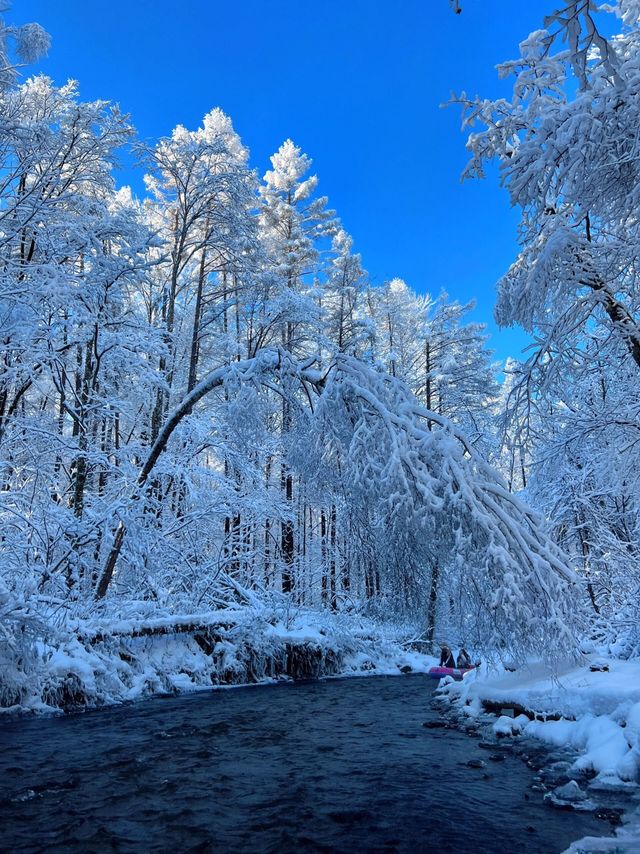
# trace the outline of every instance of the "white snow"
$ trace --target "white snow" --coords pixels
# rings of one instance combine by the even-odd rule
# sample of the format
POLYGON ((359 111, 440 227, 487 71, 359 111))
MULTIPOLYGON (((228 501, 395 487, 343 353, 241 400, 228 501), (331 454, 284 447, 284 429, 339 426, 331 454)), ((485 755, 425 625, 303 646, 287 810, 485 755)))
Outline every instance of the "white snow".
POLYGON ((294 616, 261 608, 229 609, 208 613, 148 616, 144 619, 120 619, 105 626, 93 621, 72 622, 53 639, 39 641, 29 662, 29 679, 25 679, 20 665, 9 657, 0 675, 0 692, 10 698, 0 713, 55 711, 62 707, 93 707, 134 700, 160 693, 174 693, 284 679, 288 650, 294 649, 301 660, 310 659, 313 676, 399 675, 406 667, 412 672, 426 672, 437 660, 404 647, 408 627, 383 625, 364 619, 342 617, 300 608, 294 616), (207 636, 213 647, 208 652, 195 640, 195 635, 207 636))
MULTIPOLYGON (((467 713, 479 714, 483 701, 510 711, 519 707, 536 716, 533 720, 523 713, 513 717, 502 713, 493 725, 494 732, 503 737, 525 734, 557 747, 572 747, 579 755, 569 770, 596 774, 589 786, 589 792, 585 792, 573 781, 548 794, 548 799, 557 804, 574 803, 577 808, 592 808, 594 803, 587 794, 615 790, 637 791, 640 780, 640 660, 625 661, 607 658, 608 670, 591 671, 588 657, 581 666, 567 666, 555 674, 541 663, 532 662, 514 672, 489 672, 486 667, 481 675, 444 686, 441 690, 467 713)), ((640 810, 627 818, 627 824, 618 830, 615 837, 604 839, 588 838, 572 844, 570 854, 593 851, 640 852, 640 810)))
POLYGON ((500 702, 507 706, 509 702, 516 703, 544 714, 558 714, 567 718, 576 718, 586 714, 599 715, 612 714, 623 704, 634 704, 640 702, 640 660, 627 661, 610 658, 608 662, 610 671, 591 672, 589 659, 582 667, 569 664, 554 671, 542 663, 532 662, 514 672, 505 671, 490 673, 485 672, 487 677, 464 683, 469 686, 469 696, 500 702))
POLYGON ((596 852, 606 852, 610 854, 636 854, 640 849, 640 808, 627 817, 625 824, 617 830, 615 837, 586 837, 571 844, 564 854, 596 854, 596 852))

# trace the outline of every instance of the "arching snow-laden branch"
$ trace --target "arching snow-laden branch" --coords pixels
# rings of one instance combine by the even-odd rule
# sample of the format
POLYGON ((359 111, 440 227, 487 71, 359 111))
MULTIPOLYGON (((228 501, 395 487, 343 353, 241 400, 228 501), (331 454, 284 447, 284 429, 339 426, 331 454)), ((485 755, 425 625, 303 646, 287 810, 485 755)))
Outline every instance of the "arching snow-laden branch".
POLYGON ((317 440, 325 459, 340 454, 351 501, 377 508, 379 517, 385 520, 384 538, 392 550, 411 538, 414 551, 420 552, 420 540, 429 558, 459 570, 460 595, 465 599, 468 616, 472 614, 497 647, 517 656, 532 649, 551 656, 574 646, 572 631, 579 606, 578 581, 562 552, 544 531, 543 521, 507 489, 500 475, 477 453, 462 433, 450 421, 420 406, 403 384, 355 359, 341 356, 332 371, 317 411, 317 440))
MULTIPOLYGON (((146 483, 177 426, 205 396, 230 380, 274 386, 273 380, 286 374, 319 393, 319 404, 307 422, 320 465, 331 468, 340 457, 340 476, 349 501, 374 509, 384 524, 384 538, 391 549, 403 550, 409 539, 415 551, 416 541, 423 539, 426 553, 461 570, 462 595, 494 643, 514 655, 530 649, 550 653, 575 646, 569 627, 573 618, 576 579, 560 550, 546 537, 540 519, 509 491, 497 473, 478 455, 466 437, 445 418, 420 406, 401 382, 352 357, 338 356, 326 372, 317 371, 309 360, 299 364, 285 351, 265 350, 255 358, 219 368, 201 381, 170 414, 140 471, 131 504, 143 495, 146 483)), ((126 523, 123 517, 116 530, 113 545, 97 588, 97 597, 105 596, 126 534, 126 523)))

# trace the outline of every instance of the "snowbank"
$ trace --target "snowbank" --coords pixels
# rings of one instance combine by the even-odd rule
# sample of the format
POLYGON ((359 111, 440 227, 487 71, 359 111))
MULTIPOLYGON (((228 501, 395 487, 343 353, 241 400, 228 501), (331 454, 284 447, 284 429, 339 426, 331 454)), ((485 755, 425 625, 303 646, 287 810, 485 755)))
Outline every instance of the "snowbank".
MULTIPOLYGON (((535 738, 555 747, 568 747, 579 754, 568 770, 595 794, 599 791, 637 790, 640 782, 640 660, 625 661, 609 659, 604 663, 599 659, 578 667, 572 665, 552 674, 543 664, 534 663, 515 672, 471 674, 461 682, 445 685, 440 689, 469 717, 478 717, 484 710, 499 715, 492 728, 497 737, 524 735, 535 738), (591 669, 604 666, 609 669, 591 669)), ((640 810, 627 818, 627 824, 609 839, 585 839, 573 844, 569 850, 573 854, 591 851, 640 851, 640 810)), ((563 803, 570 802, 565 785, 548 794, 548 799, 563 803)), ((579 809, 592 802, 581 795, 579 809)))
POLYGON ((175 615, 161 614, 140 618, 70 622, 60 627, 39 625, 36 631, 15 631, 8 643, 0 645, 0 712, 75 710, 135 700, 156 694, 200 690, 217 686, 371 673, 384 674, 427 670, 435 660, 402 647, 402 632, 351 617, 349 621, 324 613, 298 609, 294 614, 261 608, 227 609, 204 614, 175 615))
POLYGON ((628 818, 628 824, 618 829, 615 837, 586 837, 571 844, 564 854, 595 854, 601 852, 608 854, 637 854, 640 849, 640 808, 628 818))
POLYGON ((611 715, 622 703, 640 703, 640 660, 626 660, 608 659, 608 671, 590 672, 590 661, 578 668, 573 664, 552 673, 544 664, 532 663, 527 667, 514 672, 504 672, 490 676, 485 670, 485 678, 479 679, 469 686, 469 696, 504 704, 507 708, 510 703, 520 705, 545 715, 558 715, 562 717, 575 719, 585 714, 600 715, 611 715))

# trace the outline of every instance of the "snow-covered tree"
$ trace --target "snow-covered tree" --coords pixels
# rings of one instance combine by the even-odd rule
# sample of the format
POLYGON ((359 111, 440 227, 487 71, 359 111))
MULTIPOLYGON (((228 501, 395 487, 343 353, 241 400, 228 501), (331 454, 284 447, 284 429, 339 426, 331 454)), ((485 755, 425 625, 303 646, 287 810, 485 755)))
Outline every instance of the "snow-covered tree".
POLYGON ((130 138, 131 128, 117 110, 104 103, 80 103, 73 83, 58 89, 48 79, 40 76, 2 94, 5 123, 3 162, 5 179, 0 200, 0 245, 3 259, 0 287, 0 434, 5 542, 9 544, 15 582, 33 572, 41 588, 53 577, 54 588, 62 577, 67 589, 82 586, 89 592, 109 493, 122 488, 120 445, 122 431, 135 429, 134 401, 138 391, 144 392, 145 346, 154 346, 129 304, 130 292, 144 275, 150 238, 136 207, 115 191, 111 172, 115 151, 130 138), (132 346, 132 331, 137 332, 137 352, 132 346))
POLYGON ((496 316, 501 325, 519 324, 539 338, 547 371, 569 363, 583 336, 596 324, 609 332, 603 343, 616 339, 624 344, 629 358, 640 368, 640 337, 637 314, 636 269, 638 262, 638 227, 632 212, 636 209, 638 180, 635 130, 639 116, 635 87, 640 29, 629 8, 626 12, 629 29, 607 43, 596 31, 587 2, 573 2, 547 20, 550 29, 535 31, 522 43, 520 59, 500 65, 500 74, 515 76, 512 101, 465 100, 465 127, 479 122, 486 129, 471 134, 467 143, 472 155, 466 175, 483 176, 483 163, 496 158, 513 204, 521 207, 522 252, 499 286, 496 316), (571 48, 553 50, 558 42, 553 26, 565 31, 571 48), (571 77, 572 68, 578 72, 577 89, 571 77), (584 18, 586 30, 578 28, 584 18))
POLYGON ((9 10, 10 4, 6 2, 0 2, 0 87, 4 88, 12 86, 17 81, 19 67, 32 63, 48 52, 51 42, 49 34, 37 23, 30 23, 16 26, 7 24, 2 14, 9 10))
MULTIPOLYGON (((158 293, 156 312, 165 331, 167 353, 161 357, 160 369, 167 386, 159 388, 151 420, 151 438, 155 439, 167 408, 177 369, 186 372, 186 384, 189 390, 196 384, 204 320, 211 307, 211 279, 213 273, 224 273, 224 280, 239 272, 253 237, 250 210, 253 202, 254 183, 252 174, 246 166, 248 153, 242 145, 227 116, 218 108, 205 115, 202 127, 195 132, 178 125, 169 138, 162 140, 153 148, 145 147, 143 153, 150 169, 145 181, 153 199, 149 204, 152 220, 162 236, 161 257, 155 271, 158 293), (179 353, 180 337, 184 339, 186 353, 179 353)), ((225 317, 228 313, 227 294, 223 292, 218 302, 225 317)))
POLYGON ((635 556, 637 500, 634 494, 640 360, 640 292, 638 285, 640 234, 638 227, 638 113, 637 82, 640 65, 640 12, 637 2, 622 2, 597 9, 594 3, 571 0, 546 19, 545 26, 521 42, 519 59, 500 65, 500 74, 514 78, 512 99, 470 101, 463 96, 465 126, 482 125, 467 141, 472 155, 466 175, 483 177, 485 162, 496 159, 513 205, 521 209, 521 253, 499 284, 496 317, 501 325, 519 324, 535 338, 530 357, 512 374, 507 402, 510 454, 531 455, 530 497, 544 509, 561 543, 572 553, 583 570, 594 610, 614 618, 625 602, 636 602, 639 576, 635 556), (598 28, 598 13, 615 12, 623 23, 616 37, 605 39, 598 28))

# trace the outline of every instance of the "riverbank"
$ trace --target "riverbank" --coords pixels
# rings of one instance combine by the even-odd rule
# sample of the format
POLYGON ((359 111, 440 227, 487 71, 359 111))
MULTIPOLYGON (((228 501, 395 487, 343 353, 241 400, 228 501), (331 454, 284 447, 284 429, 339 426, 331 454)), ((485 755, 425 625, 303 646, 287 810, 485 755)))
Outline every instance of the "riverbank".
POLYGON ((553 749, 565 748, 576 752, 574 761, 557 763, 541 776, 540 785, 551 805, 564 809, 593 810, 598 808, 598 797, 606 793, 609 798, 618 792, 631 807, 614 835, 607 838, 585 838, 574 843, 568 850, 572 854, 587 852, 636 852, 640 850, 640 743, 640 660, 624 661, 610 657, 592 656, 581 666, 568 666, 552 673, 542 664, 534 663, 515 672, 484 671, 464 679, 462 683, 449 682, 441 685, 439 693, 450 701, 464 721, 477 721, 493 715, 492 731, 497 739, 535 739, 553 749))
POLYGON ((435 661, 403 645, 408 628, 383 625, 354 616, 347 618, 301 609, 272 609, 256 606, 179 615, 149 614, 146 618, 69 620, 56 624, 30 618, 14 625, 14 631, 0 647, 0 713, 70 712, 128 702, 156 695, 177 694, 210 688, 336 676, 425 672, 435 661))

